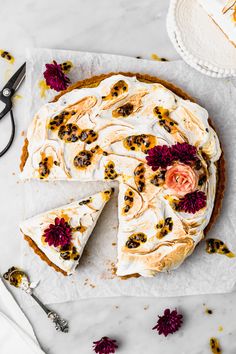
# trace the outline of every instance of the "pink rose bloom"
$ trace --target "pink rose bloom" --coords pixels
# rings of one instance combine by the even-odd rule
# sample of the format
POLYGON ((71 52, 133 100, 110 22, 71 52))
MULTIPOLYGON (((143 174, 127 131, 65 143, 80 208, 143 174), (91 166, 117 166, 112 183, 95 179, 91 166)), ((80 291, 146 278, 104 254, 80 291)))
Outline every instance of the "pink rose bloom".
POLYGON ((167 187, 174 191, 177 195, 182 196, 186 195, 185 194, 193 192, 197 188, 198 182, 198 177, 197 175, 191 167, 187 165, 179 163, 176 163, 176 164, 169 168, 166 173, 165 178, 165 183, 167 187))

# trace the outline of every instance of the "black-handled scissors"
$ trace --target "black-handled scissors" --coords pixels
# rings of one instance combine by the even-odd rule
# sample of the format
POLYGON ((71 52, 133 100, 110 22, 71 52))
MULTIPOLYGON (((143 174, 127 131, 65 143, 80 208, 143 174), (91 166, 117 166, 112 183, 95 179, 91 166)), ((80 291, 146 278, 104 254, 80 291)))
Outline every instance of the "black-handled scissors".
POLYGON ((0 101, 2 101, 5 105, 4 109, 0 112, 0 120, 8 113, 10 113, 11 123, 11 135, 9 140, 6 146, 0 153, 0 157, 4 155, 8 150, 12 144, 14 139, 15 133, 15 125, 13 113, 12 108, 12 98, 15 93, 20 86, 24 79, 26 74, 26 63, 24 63, 9 80, 0 92, 0 101))

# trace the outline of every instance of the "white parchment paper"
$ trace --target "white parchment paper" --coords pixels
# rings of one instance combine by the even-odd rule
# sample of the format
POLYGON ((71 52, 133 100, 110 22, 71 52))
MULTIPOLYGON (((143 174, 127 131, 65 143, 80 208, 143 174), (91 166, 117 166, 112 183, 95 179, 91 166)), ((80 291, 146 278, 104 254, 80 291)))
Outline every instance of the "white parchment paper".
MULTIPOLYGON (((133 278, 126 280, 121 280, 113 275, 113 265, 116 261, 116 236, 118 223, 117 218, 117 196, 118 184, 114 183, 117 191, 105 208, 87 245, 79 267, 74 275, 70 277, 65 277, 57 273, 33 253, 26 242, 24 243, 23 258, 24 269, 28 271, 32 279, 41 281, 37 291, 44 301, 50 303, 64 302, 80 298, 116 296, 122 295, 135 296, 170 296, 229 292, 233 290, 236 279, 236 258, 230 259, 221 255, 210 255, 205 252, 205 245, 204 241, 197 247, 193 255, 187 259, 178 270, 159 275, 154 278, 133 278)), ((182 61, 169 62, 165 63, 112 55, 41 49, 28 52, 27 67, 27 107, 25 127, 29 124, 33 116, 43 103, 49 101, 57 93, 52 90, 47 90, 45 98, 41 98, 38 83, 43 77, 44 65, 55 59, 59 64, 70 59, 74 65, 73 69, 68 75, 72 82, 103 73, 123 71, 146 73, 163 78, 177 85, 185 90, 209 111, 220 137, 228 164, 227 169, 227 186, 222 211, 220 217, 208 236, 219 238, 226 242, 231 250, 236 252, 236 234, 235 230, 236 210, 236 117, 235 109, 236 95, 235 81, 229 79, 221 80, 214 79, 204 76, 190 68, 182 61)), ((56 182, 30 181, 24 183, 24 214, 25 218, 67 203, 105 188, 107 183, 56 182)))

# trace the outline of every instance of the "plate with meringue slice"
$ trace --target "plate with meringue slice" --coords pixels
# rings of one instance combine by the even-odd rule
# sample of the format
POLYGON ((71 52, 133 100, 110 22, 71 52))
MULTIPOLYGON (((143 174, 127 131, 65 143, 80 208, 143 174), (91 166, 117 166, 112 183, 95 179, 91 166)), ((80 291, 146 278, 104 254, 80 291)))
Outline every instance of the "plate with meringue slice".
POLYGON ((236 77, 236 1, 232 0, 171 0, 167 18, 167 28, 169 36, 175 48, 181 56, 188 64, 202 73, 217 78, 236 77))

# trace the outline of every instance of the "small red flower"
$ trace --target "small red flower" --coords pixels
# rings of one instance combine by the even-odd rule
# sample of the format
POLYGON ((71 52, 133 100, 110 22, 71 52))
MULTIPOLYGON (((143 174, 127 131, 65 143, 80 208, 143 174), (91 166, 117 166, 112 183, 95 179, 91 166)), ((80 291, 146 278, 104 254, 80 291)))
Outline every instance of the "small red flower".
POLYGON ((165 168, 173 163, 173 158, 170 147, 169 147, 166 145, 160 146, 162 145, 158 145, 148 150, 148 156, 146 156, 147 164, 152 167, 152 170, 155 171, 160 168, 165 168))
POLYGON ((177 160, 185 164, 190 164, 198 159, 197 155, 197 151, 196 147, 187 143, 177 143, 171 147, 171 152, 174 160, 177 160))
POLYGON ((58 63, 54 60, 52 64, 46 64, 46 69, 43 74, 47 85, 52 89, 53 89, 59 92, 60 91, 65 90, 68 86, 70 82, 70 79, 66 76, 62 70, 61 65, 57 64, 58 63))
POLYGON ((178 205, 178 210, 183 211, 189 213, 195 213, 206 206, 206 196, 204 192, 198 190, 194 191, 194 192, 186 194, 180 201, 178 205))
POLYGON ((148 151, 148 156, 146 156, 147 164, 152 167, 152 170, 155 171, 159 168, 166 168, 170 165, 172 165, 174 161, 178 161, 185 164, 190 164, 195 161, 198 160, 196 147, 187 143, 178 143, 169 147, 166 145, 160 146, 156 146, 148 151))
POLYGON ((110 354, 115 353, 115 352, 118 347, 117 343, 116 345, 116 340, 111 339, 107 337, 103 337, 98 341, 93 342, 94 346, 93 347, 94 352, 100 354, 110 354))
POLYGON ((158 332, 160 336, 162 333, 165 337, 170 334, 172 334, 177 331, 178 331, 181 326, 183 322, 183 317, 182 315, 177 313, 177 310, 170 311, 170 309, 166 309, 164 312, 163 316, 158 316, 159 319, 158 320, 156 326, 155 326, 151 329, 159 331, 158 332))
POLYGON ((70 226, 65 220, 66 219, 62 218, 61 219, 57 217, 54 224, 50 224, 48 228, 46 229, 45 230, 43 235, 45 238, 45 242, 46 242, 51 246, 57 247, 61 246, 62 247, 68 245, 70 242, 72 234, 72 230, 70 226))

